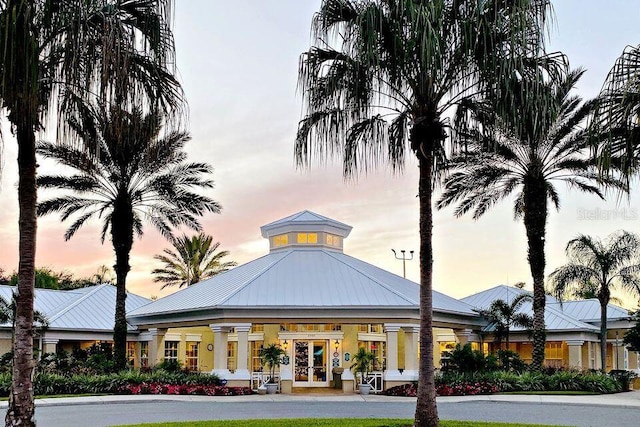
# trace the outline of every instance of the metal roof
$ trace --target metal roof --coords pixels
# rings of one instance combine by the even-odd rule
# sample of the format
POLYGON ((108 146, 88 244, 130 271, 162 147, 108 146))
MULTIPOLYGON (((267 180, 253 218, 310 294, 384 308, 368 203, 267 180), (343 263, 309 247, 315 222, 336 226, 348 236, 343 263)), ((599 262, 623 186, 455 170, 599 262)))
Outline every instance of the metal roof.
MULTIPOLYGON (((577 330, 584 331, 597 331, 600 329, 575 316, 565 310, 559 308, 559 302, 554 297, 547 295, 547 302, 545 308, 545 323, 546 329, 550 332, 577 330)), ((480 310, 488 309, 493 301, 500 299, 510 303, 517 297, 522 294, 526 294, 533 295, 529 291, 505 285, 500 285, 461 299, 465 302, 480 310)), ((519 311, 533 315, 533 308, 531 303, 525 302, 521 307, 519 311)), ((525 329, 513 326, 511 331, 523 331, 525 329)), ((484 330, 490 331, 494 328, 489 324, 484 330)), ((575 306, 581 305, 584 301, 575 301, 575 306)))
MULTIPOLYGON (((196 310, 224 308, 392 308, 418 309, 419 305, 419 285, 411 281, 345 254, 316 247, 306 248, 296 248, 272 253, 174 293, 128 313, 128 317, 137 319, 136 323, 140 323, 141 318, 171 312, 186 312, 196 310)), ((478 316, 468 304, 434 291, 433 296, 434 311, 471 316, 478 316)))
MULTIPOLYGON (((584 322, 600 322, 600 314, 601 312, 599 300, 595 299, 585 299, 587 300, 567 301, 560 302, 553 304, 554 308, 567 314, 584 322)), ((628 310, 613 304, 607 304, 607 321, 626 320, 630 317, 628 310)))
MULTIPOLYGON (((112 331, 114 327, 116 288, 108 283, 90 287, 66 291, 42 289, 35 288, 34 308, 46 316, 49 322, 49 330, 73 330, 112 331)), ((151 300, 132 293, 127 293, 126 306, 127 311, 135 309, 151 302, 151 300)), ((10 286, 0 286, 0 295, 9 303, 15 288, 10 286)), ((129 325, 129 330, 136 330, 133 326, 129 325)))

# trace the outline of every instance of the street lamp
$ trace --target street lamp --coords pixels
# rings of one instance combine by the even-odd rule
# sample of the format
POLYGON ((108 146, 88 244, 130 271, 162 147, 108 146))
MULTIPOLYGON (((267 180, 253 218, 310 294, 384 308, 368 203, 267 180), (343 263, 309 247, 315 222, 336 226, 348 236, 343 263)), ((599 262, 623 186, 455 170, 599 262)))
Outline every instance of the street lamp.
POLYGON ((403 277, 406 278, 406 261, 409 261, 413 259, 414 250, 409 251, 409 257, 407 258, 405 250, 401 250, 401 256, 398 256, 398 255, 394 249, 391 249, 394 254, 395 258, 399 260, 402 260, 403 264, 403 277))

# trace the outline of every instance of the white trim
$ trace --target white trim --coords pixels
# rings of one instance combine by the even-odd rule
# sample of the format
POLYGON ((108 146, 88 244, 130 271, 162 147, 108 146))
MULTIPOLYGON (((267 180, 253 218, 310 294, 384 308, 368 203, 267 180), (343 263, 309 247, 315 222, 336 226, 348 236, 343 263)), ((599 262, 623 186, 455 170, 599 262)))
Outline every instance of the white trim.
POLYGON ((186 333, 185 336, 185 341, 190 342, 201 342, 202 340, 202 334, 192 334, 186 333))
POLYGON ((182 341, 182 334, 180 333, 166 333, 164 337, 164 341, 178 341, 178 342, 182 341))
POLYGON ((278 340, 307 340, 320 339, 329 340, 334 339, 340 340, 344 339, 344 333, 341 331, 313 331, 309 332, 278 332, 278 340))
POLYGON ((381 341, 385 342, 387 341, 387 337, 385 333, 372 333, 358 332, 358 341, 381 341))

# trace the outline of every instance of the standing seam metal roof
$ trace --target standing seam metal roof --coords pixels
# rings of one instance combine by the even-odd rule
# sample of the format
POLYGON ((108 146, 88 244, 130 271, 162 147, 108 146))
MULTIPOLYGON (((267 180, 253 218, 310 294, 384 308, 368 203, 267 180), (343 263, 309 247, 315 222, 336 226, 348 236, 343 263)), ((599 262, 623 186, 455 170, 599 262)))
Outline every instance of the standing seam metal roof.
MULTIPOLYGON (((417 309, 419 304, 419 285, 372 265, 342 253, 318 248, 305 248, 274 252, 165 297, 129 313, 129 317, 141 317, 169 312, 182 312, 202 309, 250 307, 294 307, 298 308, 311 307, 336 308, 353 307, 381 308, 398 307, 417 309)), ((434 291, 434 310, 473 316, 478 316, 469 305, 434 291)))

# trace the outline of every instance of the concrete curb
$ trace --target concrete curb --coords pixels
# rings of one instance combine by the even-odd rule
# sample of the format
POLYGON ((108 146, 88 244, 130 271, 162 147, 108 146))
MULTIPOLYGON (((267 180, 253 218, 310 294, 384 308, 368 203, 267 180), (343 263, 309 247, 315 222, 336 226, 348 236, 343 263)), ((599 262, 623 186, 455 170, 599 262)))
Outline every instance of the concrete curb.
MULTIPOLYGON (((415 398, 409 397, 398 397, 375 395, 362 396, 358 394, 332 395, 279 395, 217 396, 155 395, 118 395, 36 399, 36 407, 114 404, 129 404, 163 402, 291 402, 357 402, 374 403, 415 402, 415 398)), ((570 396, 554 395, 495 395, 438 397, 437 402, 444 403, 487 402, 514 403, 522 403, 546 405, 572 405, 611 406, 629 408, 640 408, 640 391, 607 395, 570 396)), ((8 407, 8 402, 0 402, 0 408, 4 409, 8 407)))

